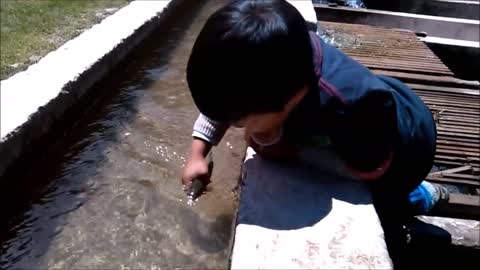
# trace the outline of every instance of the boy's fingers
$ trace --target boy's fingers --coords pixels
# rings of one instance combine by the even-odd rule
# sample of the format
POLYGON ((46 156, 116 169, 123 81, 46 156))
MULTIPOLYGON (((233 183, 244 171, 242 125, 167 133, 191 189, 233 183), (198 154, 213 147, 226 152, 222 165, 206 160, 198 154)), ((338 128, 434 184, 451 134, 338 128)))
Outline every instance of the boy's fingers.
POLYGON ((210 175, 206 174, 198 174, 200 175, 196 175, 186 176, 182 177, 182 187, 184 191, 187 191, 190 187, 194 179, 198 179, 202 181, 206 187, 211 181, 210 180, 210 175))
POLYGON ((186 180, 183 176, 181 179, 182 183, 182 188, 185 192, 187 190, 189 186, 191 181, 186 180))

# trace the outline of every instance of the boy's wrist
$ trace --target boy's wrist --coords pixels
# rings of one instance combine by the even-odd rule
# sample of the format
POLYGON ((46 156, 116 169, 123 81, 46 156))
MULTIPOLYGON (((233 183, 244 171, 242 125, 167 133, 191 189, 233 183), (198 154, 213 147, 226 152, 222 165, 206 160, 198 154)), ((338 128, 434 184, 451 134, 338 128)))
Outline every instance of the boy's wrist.
POLYGON ((212 146, 212 144, 200 138, 193 137, 193 139, 190 152, 190 157, 193 158, 205 158, 210 150, 212 146))

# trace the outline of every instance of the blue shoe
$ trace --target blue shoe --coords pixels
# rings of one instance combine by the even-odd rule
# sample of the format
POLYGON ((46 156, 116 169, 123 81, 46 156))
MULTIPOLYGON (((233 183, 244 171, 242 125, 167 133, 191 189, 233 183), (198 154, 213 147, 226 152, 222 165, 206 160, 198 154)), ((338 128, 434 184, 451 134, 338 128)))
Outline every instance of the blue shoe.
POLYGON ((425 214, 429 212, 432 208, 440 202, 447 202, 449 198, 449 192, 445 187, 425 181, 423 181, 416 189, 409 194, 409 200, 411 204, 415 210, 416 214, 425 214))

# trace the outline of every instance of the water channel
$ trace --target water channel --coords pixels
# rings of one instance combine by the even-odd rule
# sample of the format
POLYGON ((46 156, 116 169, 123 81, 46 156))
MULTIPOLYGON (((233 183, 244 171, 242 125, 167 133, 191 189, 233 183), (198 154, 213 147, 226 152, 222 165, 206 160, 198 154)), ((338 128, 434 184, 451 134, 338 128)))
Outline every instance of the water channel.
POLYGON ((118 70, 96 85, 94 91, 110 93, 99 101, 93 102, 80 113, 82 118, 63 131, 56 142, 8 177, 1 186, 0 269, 19 268, 27 269, 52 268, 74 269, 137 268, 227 268, 236 206, 235 188, 238 182, 241 162, 244 152, 241 131, 231 129, 214 153, 214 174, 208 192, 193 206, 188 206, 179 179, 191 138, 191 128, 198 114, 188 90, 185 78, 185 67, 193 43, 208 16, 226 2, 222 0, 189 1, 165 21, 153 35, 118 70))

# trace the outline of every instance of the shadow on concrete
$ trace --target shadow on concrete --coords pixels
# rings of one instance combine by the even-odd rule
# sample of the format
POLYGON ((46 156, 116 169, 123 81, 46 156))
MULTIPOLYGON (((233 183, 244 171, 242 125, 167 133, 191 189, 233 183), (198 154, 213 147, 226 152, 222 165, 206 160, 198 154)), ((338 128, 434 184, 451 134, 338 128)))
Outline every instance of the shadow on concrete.
MULTIPOLYGON (((337 200, 356 205, 379 203, 372 198, 370 187, 364 183, 315 168, 289 163, 283 163, 265 160, 257 155, 253 155, 245 162, 243 170, 243 181, 241 202, 238 217, 238 224, 254 225, 275 230, 295 230, 315 225, 332 211, 332 201, 337 200)), ((470 268, 480 256, 480 249, 469 247, 456 246, 452 244, 452 235, 444 229, 398 212, 404 208, 391 204, 395 203, 402 204, 399 200, 389 200, 382 210, 389 213, 381 219, 389 253, 396 269, 439 268, 444 265, 449 268, 457 268, 461 267, 470 268), (388 219, 393 216, 393 220, 388 219)))
POLYGON ((469 269, 478 264, 478 258, 480 258, 480 250, 478 247, 456 246, 451 243, 452 235, 445 230, 437 226, 415 219, 407 226, 410 236, 410 240, 407 246, 402 265, 399 269, 469 269))
POLYGON ((372 204, 369 188, 366 184, 359 181, 353 180, 311 167, 288 163, 282 163, 265 160, 255 155, 245 162, 243 170, 244 174, 243 181, 241 202, 238 217, 238 224, 257 225, 266 228, 278 230, 294 230, 314 225, 328 215, 332 209, 332 200, 337 200, 353 204, 372 204))

